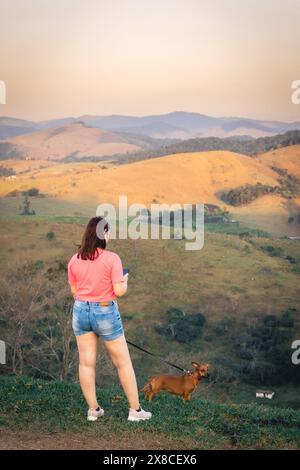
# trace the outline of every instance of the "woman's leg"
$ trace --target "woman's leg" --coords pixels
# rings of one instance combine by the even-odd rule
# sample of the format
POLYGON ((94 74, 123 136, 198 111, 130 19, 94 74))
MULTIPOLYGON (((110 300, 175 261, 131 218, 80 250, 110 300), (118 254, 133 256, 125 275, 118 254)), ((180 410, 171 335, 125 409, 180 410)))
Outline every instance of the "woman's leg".
POLYGON ((82 390, 84 396, 86 400, 89 408, 96 409, 99 407, 96 396, 95 379, 95 373, 96 361, 98 342, 98 337, 95 333, 91 332, 82 335, 76 336, 77 343, 79 352, 79 375, 80 383, 82 390))
POLYGON ((108 341, 104 341, 105 346, 113 362, 117 369, 120 381, 124 391, 129 403, 130 408, 137 410, 139 407, 139 400, 138 391, 135 374, 132 364, 124 334, 116 339, 108 341))

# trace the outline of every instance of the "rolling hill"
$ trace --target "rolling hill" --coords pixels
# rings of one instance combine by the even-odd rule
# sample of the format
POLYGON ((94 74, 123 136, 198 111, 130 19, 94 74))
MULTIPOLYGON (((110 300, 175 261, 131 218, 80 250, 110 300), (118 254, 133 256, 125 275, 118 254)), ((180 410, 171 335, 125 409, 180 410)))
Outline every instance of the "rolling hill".
POLYGON ((33 132, 39 129, 37 123, 30 121, 9 117, 4 116, 0 116, 0 141, 15 137, 16 136, 25 134, 33 132))
POLYGON ((259 161, 271 167, 275 167, 287 170, 290 174, 300 178, 300 145, 292 145, 292 146, 276 149, 262 154, 258 156, 259 161))
POLYGON ((120 165, 87 162, 62 164, 49 160, 33 165, 29 159, 21 165, 18 161, 11 160, 3 161, 3 166, 14 169, 18 175, 14 180, 3 179, 0 188, 0 196, 4 196, 15 190, 25 190, 34 186, 51 198, 58 198, 75 207, 95 207, 102 202, 117 204, 119 195, 127 195, 129 204, 138 202, 148 206, 152 203, 208 203, 227 208, 235 219, 256 228, 260 228, 278 236, 286 235, 299 236, 300 228, 298 221, 300 209, 300 196, 289 198, 277 193, 266 194, 254 200, 235 207, 226 202, 222 198, 223 193, 247 185, 253 186, 259 183, 271 187, 278 187, 280 176, 275 169, 279 167, 294 175, 298 174, 299 146, 292 146, 254 157, 227 151, 198 152, 177 154, 120 165))
POLYGON ((15 150, 18 154, 20 158, 26 158, 44 160, 61 160, 74 157, 81 158, 106 155, 111 155, 117 153, 124 153, 139 150, 138 146, 128 143, 124 137, 112 132, 100 129, 90 127, 81 122, 75 122, 71 124, 35 132, 16 137, 8 142, 15 150))
POLYGON ((58 192, 72 198, 90 197, 92 200, 105 198, 106 202, 117 202, 119 194, 128 194, 129 203, 138 202, 150 205, 154 199, 159 202, 174 203, 189 203, 202 202, 220 204, 219 192, 228 189, 246 184, 254 184, 258 182, 275 186, 278 174, 270 168, 250 157, 226 151, 218 151, 216 152, 188 153, 171 155, 150 160, 146 160, 103 170, 99 166, 95 165, 88 175, 88 186, 85 166, 90 167, 91 164, 77 164, 77 172, 71 172, 71 167, 64 165, 55 165, 50 168, 35 172, 34 184, 29 175, 20 176, 15 182, 3 182, 1 186, 3 196, 8 187, 15 186, 35 185, 43 192, 52 196, 56 196, 58 192), (109 185, 104 183, 109 180, 109 185), (73 181, 76 185, 72 186, 73 181))

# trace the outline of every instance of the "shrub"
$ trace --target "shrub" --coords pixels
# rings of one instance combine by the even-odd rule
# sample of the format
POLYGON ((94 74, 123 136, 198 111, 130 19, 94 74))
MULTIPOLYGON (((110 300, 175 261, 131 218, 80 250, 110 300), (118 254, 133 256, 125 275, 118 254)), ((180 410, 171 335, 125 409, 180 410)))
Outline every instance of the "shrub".
POLYGON ((263 322, 265 326, 270 327, 274 327, 279 326, 280 323, 276 316, 272 315, 268 315, 264 318, 263 322))
POLYGON ((197 314, 190 315, 187 317, 190 324, 196 326, 203 327, 206 322, 206 319, 204 315, 200 313, 195 313, 197 314))
POLYGON ((206 321, 204 315, 200 313, 190 315, 186 315, 181 309, 172 308, 167 311, 167 319, 168 323, 164 325, 160 324, 155 326, 155 329, 159 334, 176 339, 178 342, 187 343, 201 336, 203 327, 206 321))
POLYGON ((171 308, 167 311, 167 315, 168 321, 175 321, 180 319, 184 317, 185 315, 184 311, 181 310, 177 308, 171 308))
POLYGON ((280 324, 282 327, 289 328, 293 328, 294 324, 294 321, 292 317, 292 313, 290 310, 286 310, 288 311, 284 312, 280 320, 280 324))
POLYGON ((44 261, 42 260, 38 260, 35 262, 35 266, 39 269, 45 268, 44 267, 44 261))
MULTIPOLYGON (((240 378, 247 383, 258 385, 275 385, 286 384, 289 380, 298 383, 300 380, 300 373, 296 374, 291 362, 291 356, 290 345, 292 337, 291 331, 282 326, 287 324, 287 316, 283 315, 283 321, 272 315, 267 315, 263 320, 262 324, 250 327, 246 331, 244 335, 234 338, 234 349, 238 358, 242 360, 240 364, 240 378)), ((289 327, 292 324, 288 323, 289 327)))
POLYGON ((213 382, 225 384, 230 383, 238 379, 239 375, 239 364, 235 363, 237 362, 231 358, 227 357, 223 355, 217 355, 212 358, 213 367, 212 372, 210 375, 213 382))
POLYGON ((52 231, 51 231, 46 234, 46 238, 49 240, 51 240, 55 237, 55 233, 52 231))
POLYGON ((23 192, 23 194, 24 196, 37 197, 39 196, 39 189, 34 187, 31 188, 23 192))
POLYGON ((215 338, 211 335, 209 335, 205 337, 204 340, 208 342, 212 342, 214 339, 215 338))
POLYGON ((220 320, 220 321, 214 329, 214 331, 217 336, 221 336, 228 332, 228 331, 232 324, 233 323, 231 318, 226 316, 224 318, 220 320))
POLYGON ((12 168, 8 168, 1 165, 0 166, 0 177, 4 177, 11 176, 16 174, 14 170, 12 168))
POLYGON ((221 199, 225 202, 230 204, 233 206, 239 206, 251 202, 261 196, 269 193, 278 192, 279 188, 277 186, 273 187, 268 185, 264 185, 258 182, 256 185, 249 185, 249 184, 232 189, 228 192, 224 192, 221 196, 221 199))
MULTIPOLYGON (((226 202, 234 206, 238 206, 249 203, 261 196, 272 193, 276 193, 286 198, 292 198, 298 196, 300 192, 300 180, 295 176, 290 174, 285 170, 276 167, 272 167, 279 175, 279 186, 273 186, 265 185, 259 182, 254 185, 247 184, 230 190, 221 194, 221 199, 226 202)), ((289 217, 288 222, 291 223, 294 221, 294 217, 289 217)))
POLYGON ((289 256, 289 255, 284 258, 287 260, 292 264, 297 264, 297 262, 295 258, 291 256, 289 256))
POLYGON ((265 245, 267 246, 263 246, 262 249, 264 251, 270 255, 273 256, 281 256, 283 252, 282 248, 278 247, 275 247, 271 245, 265 245))
POLYGON ((195 339, 202 334, 201 328, 197 328, 195 324, 186 317, 178 321, 174 326, 174 335, 175 339, 179 342, 186 343, 195 339))
POLYGON ((172 332, 167 324, 167 327, 166 325, 158 324, 157 326, 156 324, 154 328, 156 332, 162 335, 167 336, 172 334, 172 332))

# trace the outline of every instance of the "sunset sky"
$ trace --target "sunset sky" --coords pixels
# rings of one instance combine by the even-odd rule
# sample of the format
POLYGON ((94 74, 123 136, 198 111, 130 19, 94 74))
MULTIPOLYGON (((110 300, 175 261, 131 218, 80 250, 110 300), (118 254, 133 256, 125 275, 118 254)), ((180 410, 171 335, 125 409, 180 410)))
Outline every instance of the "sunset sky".
POLYGON ((35 120, 87 114, 119 114, 142 115, 183 110, 218 116, 238 116, 289 121, 300 120, 300 106, 291 104, 291 82, 300 78, 300 0, 0 0, 0 79, 5 81, 7 89, 7 105, 0 105, 0 114, 35 120))

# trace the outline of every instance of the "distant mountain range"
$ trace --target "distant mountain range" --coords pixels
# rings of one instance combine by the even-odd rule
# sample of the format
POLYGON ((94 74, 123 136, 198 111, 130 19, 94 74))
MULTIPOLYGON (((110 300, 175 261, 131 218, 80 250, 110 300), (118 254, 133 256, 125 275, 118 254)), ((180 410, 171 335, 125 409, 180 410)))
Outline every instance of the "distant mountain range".
POLYGON ((77 121, 79 121, 89 126, 115 132, 128 133, 137 137, 157 139, 170 139, 183 140, 201 137, 219 137, 221 138, 235 136, 259 137, 270 136, 296 129, 300 129, 300 121, 291 123, 276 121, 268 121, 234 117, 225 117, 217 118, 197 113, 183 112, 172 112, 172 113, 157 115, 150 115, 141 117, 121 115, 100 116, 84 115, 77 118, 73 117, 68 117, 60 119, 37 122, 18 119, 10 117, 0 117, 0 140, 7 140, 17 136, 29 133, 63 126, 67 126, 77 121))
POLYGON ((0 117, 0 160, 11 159, 59 160, 66 161, 113 159, 119 163, 149 158, 168 154, 212 150, 229 150, 250 155, 285 145, 299 144, 300 122, 289 123, 235 118, 215 118, 195 113, 175 112, 170 114, 139 117, 117 115, 109 116, 82 116, 78 118, 67 117, 62 119, 38 122, 29 121, 7 117, 0 117))

